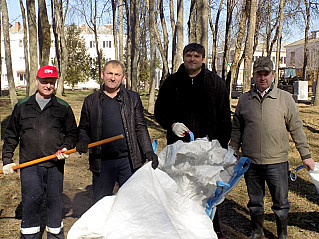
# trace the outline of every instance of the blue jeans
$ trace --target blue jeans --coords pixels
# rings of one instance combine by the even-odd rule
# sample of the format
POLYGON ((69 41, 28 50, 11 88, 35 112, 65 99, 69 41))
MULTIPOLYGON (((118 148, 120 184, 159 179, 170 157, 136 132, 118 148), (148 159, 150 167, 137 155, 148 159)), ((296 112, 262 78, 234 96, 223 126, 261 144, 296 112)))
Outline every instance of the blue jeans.
POLYGON ((21 169, 20 173, 22 197, 22 206, 21 237, 24 239, 39 238, 39 233, 41 221, 41 206, 45 194, 46 200, 46 221, 48 238, 64 238, 62 223, 63 211, 62 191, 63 189, 63 167, 59 168, 55 167, 48 168, 35 165, 36 166, 31 166, 21 169))
POLYGON ((117 180, 120 188, 131 176, 132 172, 130 164, 129 159, 130 158, 126 157, 118 159, 110 160, 102 160, 101 165, 101 169, 100 173, 93 173, 93 192, 94 202, 98 201, 105 196, 113 195, 113 189, 117 180))
POLYGON ((281 219, 281 220, 287 217, 290 208, 288 198, 288 161, 283 163, 265 165, 251 164, 249 168, 245 174, 245 179, 250 200, 248 204, 248 207, 250 211, 250 215, 253 216, 264 214, 264 207, 265 185, 265 181, 267 184, 272 198, 273 204, 272 209, 275 214, 277 218, 281 219))

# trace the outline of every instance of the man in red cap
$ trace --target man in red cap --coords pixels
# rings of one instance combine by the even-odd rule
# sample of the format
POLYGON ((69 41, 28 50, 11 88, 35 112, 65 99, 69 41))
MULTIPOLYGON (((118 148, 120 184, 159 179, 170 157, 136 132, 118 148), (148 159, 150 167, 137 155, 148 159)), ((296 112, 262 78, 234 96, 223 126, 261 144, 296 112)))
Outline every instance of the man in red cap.
POLYGON ((26 239, 41 238, 40 226, 41 224, 41 206, 44 198, 46 198, 46 224, 47 238, 64 238, 62 217, 63 205, 62 199, 64 160, 68 156, 62 152, 74 147, 77 140, 77 128, 75 118, 71 107, 64 101, 53 94, 58 76, 56 67, 51 66, 43 66, 38 70, 36 82, 37 88, 37 92, 33 95, 19 101, 14 108, 12 113, 5 133, 4 142, 2 153, 3 169, 4 174, 9 174, 14 172, 13 167, 15 164, 12 159, 16 147, 20 142, 19 163, 22 163, 53 154, 57 155, 57 159, 48 161, 20 169, 22 201, 22 207, 21 238, 26 239))

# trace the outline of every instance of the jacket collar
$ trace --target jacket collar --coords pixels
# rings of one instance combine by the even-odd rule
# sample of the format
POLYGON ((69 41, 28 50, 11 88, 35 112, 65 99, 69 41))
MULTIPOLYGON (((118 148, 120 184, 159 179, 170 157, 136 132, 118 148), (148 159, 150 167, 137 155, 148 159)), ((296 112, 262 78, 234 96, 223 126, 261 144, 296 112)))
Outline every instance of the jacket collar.
MULTIPOLYGON (((115 99, 118 101, 122 101, 123 97, 123 91, 125 88, 123 84, 120 85, 120 90, 114 98, 115 99)), ((99 98, 101 102, 104 98, 105 93, 104 92, 104 84, 103 84, 99 91, 99 98)))
MULTIPOLYGON (((273 82, 269 90, 265 95, 263 98, 272 98, 274 99, 278 98, 279 91, 277 87, 276 86, 275 82, 273 82)), ((255 84, 254 87, 251 89, 250 94, 251 98, 255 98, 254 97, 259 99, 262 97, 257 93, 257 89, 255 84)))

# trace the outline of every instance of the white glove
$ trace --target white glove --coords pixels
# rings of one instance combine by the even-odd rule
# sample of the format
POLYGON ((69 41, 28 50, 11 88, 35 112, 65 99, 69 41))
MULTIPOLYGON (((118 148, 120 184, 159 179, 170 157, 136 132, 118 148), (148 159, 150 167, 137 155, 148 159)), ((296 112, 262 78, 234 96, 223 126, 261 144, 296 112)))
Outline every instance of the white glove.
POLYGON ((187 132, 188 134, 189 130, 183 123, 176 122, 178 123, 173 124, 172 131, 179 137, 183 137, 185 136, 185 132, 187 132))
POLYGON ((63 153, 68 150, 65 148, 61 149, 63 150, 58 150, 55 154, 58 160, 60 160, 67 159, 69 156, 70 155, 63 153))
POLYGON ((11 163, 9 164, 8 164, 4 166, 3 167, 3 173, 6 174, 10 174, 14 173, 13 167, 17 165, 15 163, 11 163))

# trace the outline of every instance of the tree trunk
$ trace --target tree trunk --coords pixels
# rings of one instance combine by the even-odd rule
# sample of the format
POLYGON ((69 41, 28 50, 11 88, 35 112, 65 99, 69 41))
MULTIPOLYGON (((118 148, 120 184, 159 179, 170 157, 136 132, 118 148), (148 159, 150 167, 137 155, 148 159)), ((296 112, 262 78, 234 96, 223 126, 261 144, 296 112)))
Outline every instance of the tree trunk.
POLYGON ((308 36, 310 21, 310 1, 304 0, 305 7, 306 11, 306 23, 304 35, 305 35, 304 48, 304 53, 303 70, 303 80, 306 80, 306 73, 308 58, 308 36))
POLYGON ((277 42, 276 57, 275 74, 275 78, 277 82, 277 85, 279 82, 279 73, 280 59, 281 41, 282 29, 284 16, 284 12, 285 0, 280 0, 279 9, 279 18, 278 33, 277 42))
POLYGON ((116 61, 117 59, 118 61, 119 57, 118 51, 119 53, 118 44, 117 28, 116 19, 116 14, 117 4, 117 0, 113 0, 111 1, 112 5, 113 21, 113 34, 114 40, 115 56, 116 61))
POLYGON ((175 72, 176 70, 175 62, 176 62, 175 58, 177 53, 176 54, 177 36, 177 32, 175 20, 174 13, 174 1, 172 0, 170 0, 170 18, 172 33, 172 50, 171 54, 172 58, 171 59, 172 65, 171 72, 175 72))
POLYGON ((13 75, 12 65, 11 50, 10 42, 9 25, 9 18, 8 13, 6 0, 1 0, 2 19, 3 25, 3 35, 4 39, 5 55, 5 59, 7 72, 7 76, 9 88, 9 91, 11 103, 12 109, 18 101, 16 93, 15 85, 13 75))
POLYGON ((39 0, 38 3, 38 29, 39 49, 39 60, 41 68, 42 66, 49 65, 50 55, 51 40, 50 25, 48 19, 46 4, 45 0, 39 0))
POLYGON ((257 0, 247 0, 247 2, 249 2, 248 6, 250 6, 249 10, 248 27, 247 35, 246 39, 245 48, 244 71, 243 88, 243 92, 250 90, 251 86, 251 79, 252 73, 251 75, 252 70, 253 56, 254 49, 253 48, 254 44, 254 40, 256 16, 257 0))
POLYGON ((137 91, 138 79, 137 77, 138 73, 138 67, 139 39, 139 33, 140 29, 139 22, 139 4, 138 6, 139 1, 135 0, 132 0, 130 6, 130 20, 132 37, 131 40, 132 44, 131 59, 131 75, 132 89, 133 91, 137 91))
POLYGON ((161 83, 165 80, 168 75, 169 71, 168 62, 168 45, 169 41, 168 39, 168 35, 165 18, 164 13, 163 4, 163 0, 159 0, 157 9, 159 10, 160 15, 160 19, 162 28, 163 36, 163 44, 162 46, 161 37, 155 20, 153 26, 155 30, 155 34, 156 36, 158 49, 161 55, 162 60, 163 64, 162 74, 160 83, 161 83))
POLYGON ((123 35, 123 23, 124 25, 123 18, 123 0, 119 0, 118 20, 119 36, 118 48, 119 50, 119 61, 123 63, 124 63, 123 50, 123 40, 124 42, 123 35))
POLYGON ((27 9, 28 27, 29 37, 29 43, 30 63, 30 84, 29 95, 31 95, 35 93, 36 89, 36 76, 38 69, 38 47, 37 40, 38 42, 37 35, 37 27, 35 9, 35 0, 28 0, 26 1, 27 9))
POLYGON ((215 27, 214 27, 212 22, 210 19, 210 26, 212 33, 213 38, 212 55, 212 63, 211 67, 213 72, 217 72, 216 67, 216 60, 217 44, 218 28, 219 20, 223 4, 223 0, 221 0, 219 6, 216 16, 215 23, 215 27))
POLYGON ((237 85, 237 79, 241 61, 240 62, 241 57, 240 56, 242 48, 242 44, 245 34, 246 29, 247 11, 247 7, 246 2, 243 2, 241 13, 241 19, 239 19, 239 31, 238 29, 236 44, 233 57, 232 58, 232 64, 230 69, 231 73, 230 92, 231 93, 232 88, 233 84, 237 85))
POLYGON ((132 88, 131 69, 131 63, 132 57, 131 59, 132 45, 131 41, 132 37, 131 32, 130 11, 130 7, 131 3, 129 5, 128 1, 130 0, 124 0, 125 3, 127 24, 127 32, 126 51, 126 60, 127 64, 126 68, 127 72, 126 78, 127 84, 126 83, 127 88, 131 89, 132 88))
POLYGON ((227 70, 229 55, 229 48, 230 34, 230 30, 232 18, 232 14, 234 7, 235 1, 233 0, 227 0, 227 14, 226 25, 225 38, 224 51, 223 55, 222 74, 222 78, 225 82, 226 80, 227 70))
MULTIPOLYGON (((0 46, 0 60, 1 58, 0 65, 0 98, 2 95, 2 49, 0 46)), ((2 35, 2 28, 0 27, 0 36, 2 35)), ((1 23, 1 17, 0 19, 0 26, 3 25, 1 23)), ((1 47, 1 43, 0 45, 1 47)), ((2 13, 2 10, 1 11, 2 13)))
POLYGON ((56 18, 57 26, 57 32, 60 37, 60 54, 61 58, 60 67, 60 75, 58 80, 57 83, 56 95, 58 96, 62 96, 63 94, 64 87, 64 83, 67 73, 68 58, 68 54, 65 35, 64 28, 64 24, 65 18, 64 20, 63 8, 66 13, 68 5, 66 5, 64 9, 63 5, 63 1, 59 0, 54 0, 54 13, 56 18))
POLYGON ((153 0, 149 0, 149 22, 150 42, 150 84, 149 93, 148 108, 148 112, 152 114, 154 114, 155 94, 155 79, 156 69, 155 58, 156 58, 155 33, 154 25, 153 25, 155 21, 154 6, 154 2, 153 0))
MULTIPOLYGON (((208 47, 208 17, 209 5, 208 0, 204 0, 202 1, 197 3, 200 9, 201 14, 200 17, 200 23, 199 27, 201 28, 201 35, 199 36, 200 44, 203 45, 207 53, 208 47)), ((207 67, 207 63, 208 57, 205 57, 205 63, 207 67)))
POLYGON ((176 35, 177 36, 176 41, 177 46, 176 47, 176 55, 174 63, 174 71, 175 73, 178 69, 178 68, 183 61, 183 50, 184 46, 183 37, 183 0, 177 0, 177 8, 176 35))
POLYGON ((23 0, 20 0, 20 7, 22 15, 23 25, 24 36, 23 41, 24 47, 25 65, 25 76, 27 84, 26 87, 26 96, 29 96, 30 80, 29 63, 29 55, 28 50, 29 52, 28 45, 28 39, 27 24, 25 10, 23 3, 23 0))
POLYGON ((196 9, 196 0, 191 0, 190 7, 189 19, 187 25, 188 23, 188 39, 189 43, 196 42, 196 22, 195 18, 197 14, 196 9))

